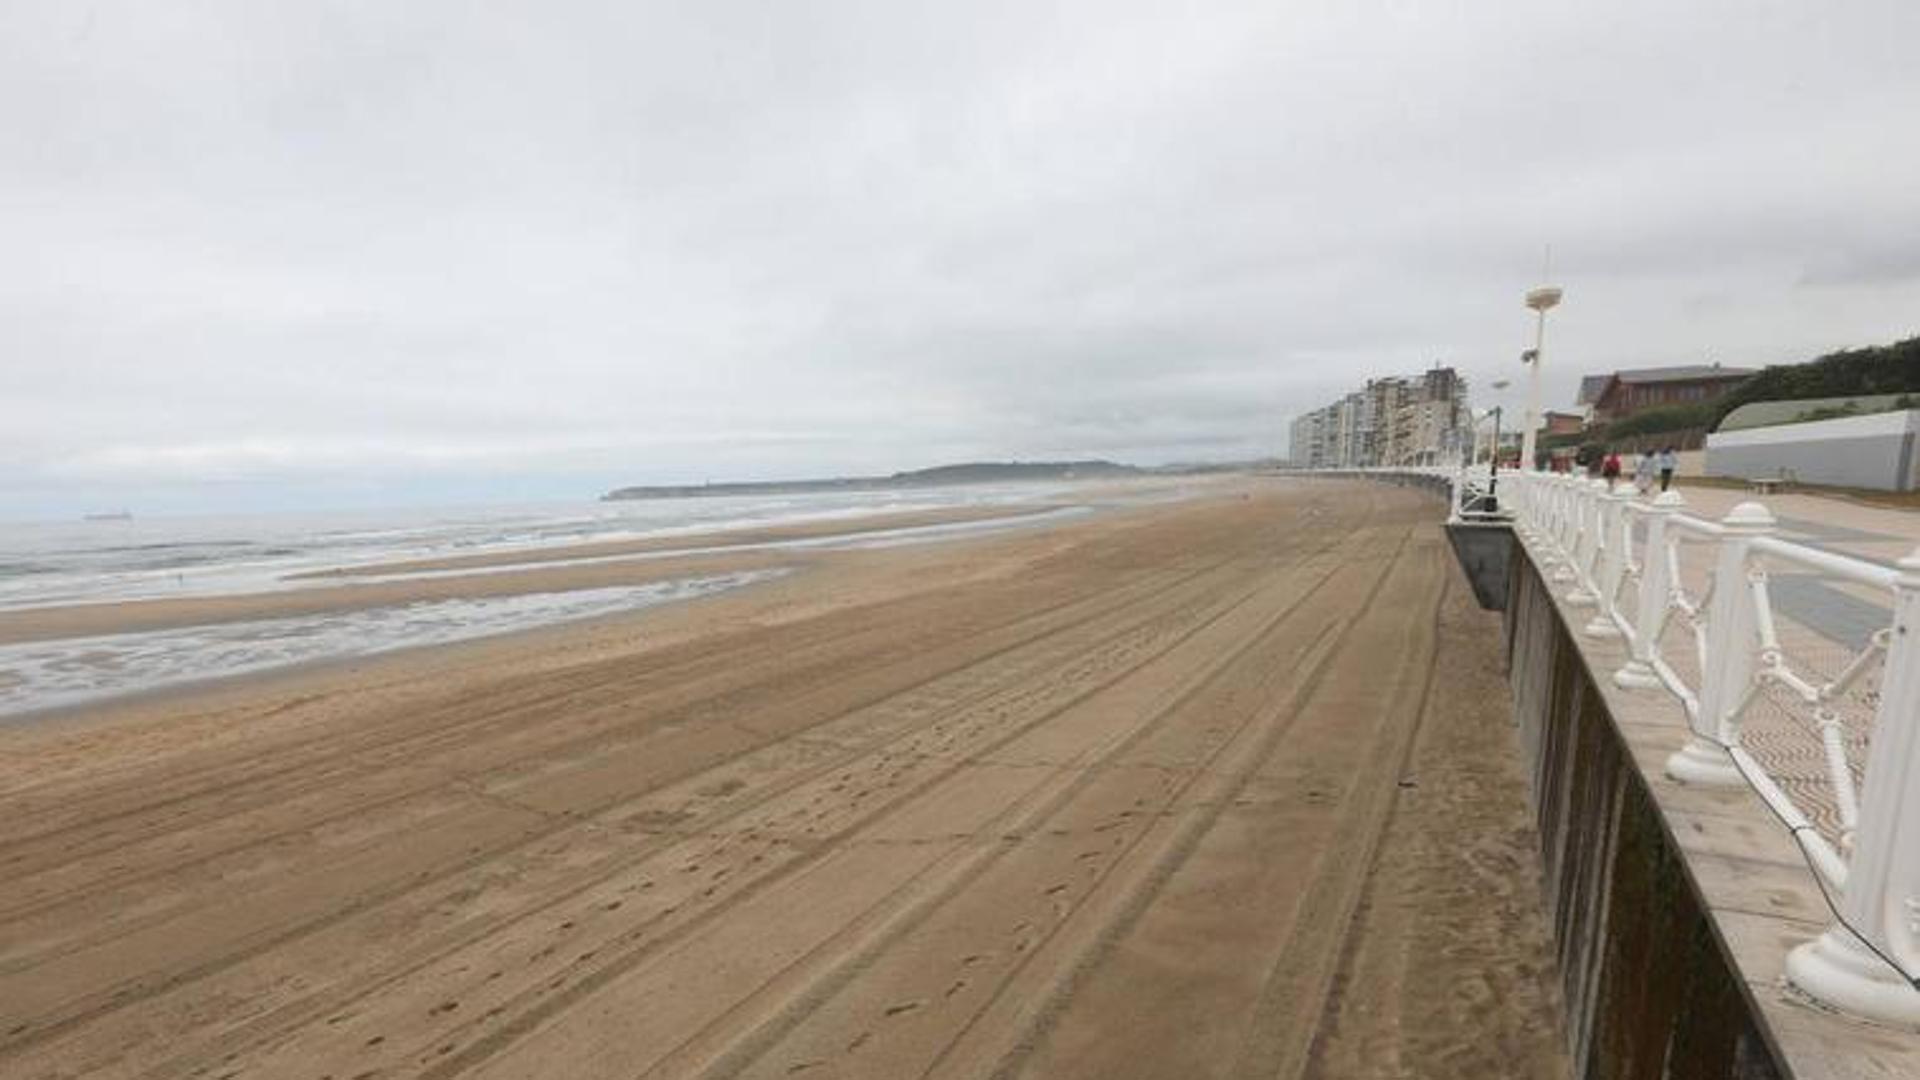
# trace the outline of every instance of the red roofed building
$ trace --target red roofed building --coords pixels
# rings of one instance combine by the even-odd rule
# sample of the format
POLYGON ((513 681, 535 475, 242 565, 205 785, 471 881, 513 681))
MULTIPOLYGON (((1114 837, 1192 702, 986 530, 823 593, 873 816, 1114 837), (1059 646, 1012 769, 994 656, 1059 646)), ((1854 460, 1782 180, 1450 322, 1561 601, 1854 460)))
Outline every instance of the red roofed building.
POLYGON ((1703 403, 1718 398, 1755 373, 1753 369, 1729 368, 1716 363, 1711 365, 1691 365, 1618 371, 1606 376, 1592 376, 1584 379, 1581 389, 1582 403, 1592 403, 1594 423, 1610 423, 1649 408, 1703 403))
POLYGON ((1576 434, 1584 430, 1586 425, 1586 418, 1583 413, 1547 410, 1543 415, 1543 431, 1545 435, 1554 436, 1576 434))

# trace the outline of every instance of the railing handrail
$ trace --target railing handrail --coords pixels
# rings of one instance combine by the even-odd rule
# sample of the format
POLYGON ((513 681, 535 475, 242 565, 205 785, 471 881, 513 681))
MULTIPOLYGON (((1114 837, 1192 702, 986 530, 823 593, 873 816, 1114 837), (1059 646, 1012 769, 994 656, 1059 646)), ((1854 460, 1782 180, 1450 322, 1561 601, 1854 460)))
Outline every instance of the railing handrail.
POLYGON ((1896 568, 1841 554, 1813 548, 1769 536, 1756 539, 1753 543, 1754 550, 1812 569, 1818 570, 1854 583, 1892 591, 1896 587, 1901 573, 1896 568))

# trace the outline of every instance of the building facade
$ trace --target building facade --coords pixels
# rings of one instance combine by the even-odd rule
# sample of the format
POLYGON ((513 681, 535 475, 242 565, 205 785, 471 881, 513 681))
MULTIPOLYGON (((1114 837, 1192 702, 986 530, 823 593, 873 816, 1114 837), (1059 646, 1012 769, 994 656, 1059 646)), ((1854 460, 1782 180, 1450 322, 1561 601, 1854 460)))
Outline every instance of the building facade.
POLYGON ((1617 371, 1609 375, 1589 377, 1583 381, 1582 397, 1590 396, 1594 423, 1610 423, 1650 408, 1704 403, 1720 397, 1756 372, 1750 369, 1724 367, 1717 364, 1695 365, 1617 371))
POLYGON ((1297 468, 1325 468, 1431 464, 1459 459, 1471 442, 1471 419, 1465 381, 1451 367, 1436 367, 1416 376, 1393 376, 1368 380, 1365 386, 1324 407, 1294 419, 1290 433, 1290 459, 1297 468))
POLYGON ((1550 436, 1577 434, 1586 428, 1586 417, 1584 413, 1547 410, 1543 415, 1542 434, 1550 436))

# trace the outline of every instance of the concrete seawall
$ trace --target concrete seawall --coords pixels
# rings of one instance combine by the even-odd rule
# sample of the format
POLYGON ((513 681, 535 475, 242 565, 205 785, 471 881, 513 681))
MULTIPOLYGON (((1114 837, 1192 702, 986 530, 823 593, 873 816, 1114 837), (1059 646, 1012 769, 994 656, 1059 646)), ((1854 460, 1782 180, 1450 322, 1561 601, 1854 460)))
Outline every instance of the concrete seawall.
POLYGON ((1757 1007, 1711 917, 1680 846, 1669 831, 1647 782, 1538 570, 1516 543, 1511 564, 1505 629, 1518 739, 1527 761, 1542 850, 1545 897, 1554 929, 1567 1001, 1569 1042, 1577 1076, 1587 1080, 1622 1077, 1767 1078, 1784 1076, 1757 1007))

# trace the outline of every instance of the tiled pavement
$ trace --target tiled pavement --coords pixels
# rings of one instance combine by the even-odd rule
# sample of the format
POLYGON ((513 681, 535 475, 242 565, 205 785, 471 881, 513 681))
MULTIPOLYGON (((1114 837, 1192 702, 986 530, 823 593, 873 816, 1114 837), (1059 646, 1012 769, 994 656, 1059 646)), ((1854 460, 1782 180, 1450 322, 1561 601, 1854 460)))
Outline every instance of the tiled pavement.
MULTIPOLYGON (((1769 567, 1768 589, 1787 665, 1817 685, 1831 680, 1868 647, 1874 634, 1891 623, 1891 594, 1842 580, 1800 565, 1783 563, 1769 567)), ((1810 494, 1759 495, 1716 487, 1689 487, 1678 486, 1687 503, 1685 514, 1717 521, 1742 502, 1760 502, 1774 514, 1781 539, 1887 566, 1920 547, 1920 513, 1885 509, 1810 494)), ((1755 701, 1744 716, 1742 743, 1832 841, 1840 841, 1840 819, 1813 708, 1776 686, 1755 701)), ((1862 780, 1880 673, 1878 659, 1852 689, 1831 704, 1846 727, 1849 758, 1857 783, 1862 780)), ((1689 626, 1674 618, 1661 638, 1662 653, 1697 691, 1698 669, 1689 626)), ((1682 545, 1681 574, 1685 589, 1696 598, 1704 594, 1716 548, 1711 542, 1689 542, 1682 545)))

